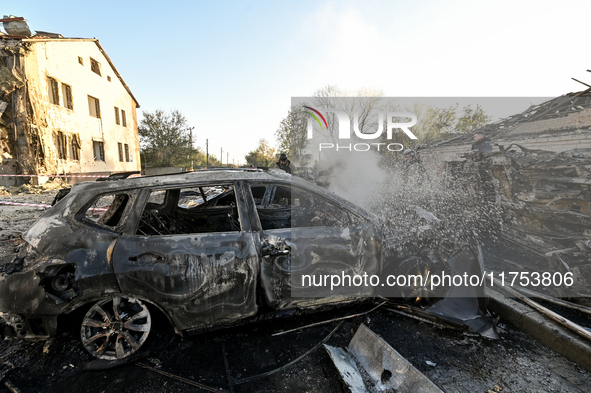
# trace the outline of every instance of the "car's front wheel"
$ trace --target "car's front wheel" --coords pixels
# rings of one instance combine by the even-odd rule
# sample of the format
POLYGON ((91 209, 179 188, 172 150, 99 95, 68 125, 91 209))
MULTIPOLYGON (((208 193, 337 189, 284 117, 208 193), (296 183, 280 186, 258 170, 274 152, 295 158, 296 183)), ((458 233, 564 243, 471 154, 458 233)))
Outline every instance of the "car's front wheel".
POLYGON ((105 360, 117 360, 125 358, 137 352, 147 338, 151 328, 151 316, 147 307, 140 300, 128 297, 121 296, 100 301, 93 305, 84 316, 81 325, 81 341, 87 351, 97 358, 105 360))

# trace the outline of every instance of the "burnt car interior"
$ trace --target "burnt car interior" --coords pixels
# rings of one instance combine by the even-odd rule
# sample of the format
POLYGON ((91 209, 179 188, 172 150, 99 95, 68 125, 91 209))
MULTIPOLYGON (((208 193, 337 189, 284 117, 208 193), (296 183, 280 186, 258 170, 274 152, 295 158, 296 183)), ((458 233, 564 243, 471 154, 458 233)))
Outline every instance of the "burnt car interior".
MULTIPOLYGON (((151 190, 148 200, 141 215, 136 234, 144 236, 156 236, 181 234, 241 231, 235 193, 233 185, 209 185, 183 188, 161 189, 151 190)), ((319 226, 346 227, 352 224, 352 218, 348 212, 321 197, 302 190, 284 185, 252 185, 251 190, 263 230, 281 229, 295 227, 312 227, 319 226)), ((117 227, 130 198, 127 194, 103 195, 86 211, 86 219, 96 223, 111 227, 117 227)))
POLYGON ((267 230, 287 228, 324 226, 339 227, 346 227, 351 225, 352 220, 347 211, 320 197, 297 188, 280 185, 255 185, 250 188, 254 199, 261 224, 263 230, 267 230))
POLYGON ((240 231, 240 225, 234 189, 232 185, 221 185, 219 186, 200 186, 189 188, 178 188, 163 190, 151 190, 149 198, 142 213, 136 234, 146 236, 220 232, 240 231))
POLYGON ((128 194, 123 193, 119 194, 112 194, 102 195, 93 202, 92 205, 85 210, 84 220, 105 226, 112 227, 116 227, 120 222, 126 207, 130 199, 128 194))

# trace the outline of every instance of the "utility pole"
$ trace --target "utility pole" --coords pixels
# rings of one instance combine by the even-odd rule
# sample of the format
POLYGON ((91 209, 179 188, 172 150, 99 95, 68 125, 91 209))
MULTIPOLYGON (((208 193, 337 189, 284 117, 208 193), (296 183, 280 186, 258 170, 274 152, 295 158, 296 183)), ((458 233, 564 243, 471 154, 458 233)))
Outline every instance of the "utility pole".
POLYGON ((190 155, 191 167, 191 171, 194 171, 193 162, 193 131, 194 127, 191 127, 189 128, 190 132, 190 155))
POLYGON ((208 153, 208 139, 206 139, 206 168, 210 167, 209 166, 208 153))
POLYGON ((223 167, 223 148, 220 148, 220 163, 223 167))
POLYGON ((229 164, 229 152, 227 152, 227 167, 229 164))

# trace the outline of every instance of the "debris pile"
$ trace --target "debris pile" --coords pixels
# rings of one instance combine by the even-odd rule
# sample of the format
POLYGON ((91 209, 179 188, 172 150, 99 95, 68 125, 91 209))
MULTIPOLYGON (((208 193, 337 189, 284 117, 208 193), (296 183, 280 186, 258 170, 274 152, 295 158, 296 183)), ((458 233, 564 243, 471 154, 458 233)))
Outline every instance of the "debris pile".
POLYGON ((574 150, 557 153, 541 150, 528 149, 516 144, 512 144, 505 148, 501 145, 499 152, 489 153, 479 159, 469 159, 463 162, 448 163, 448 171, 459 177, 460 173, 476 173, 481 175, 479 183, 493 185, 496 202, 502 206, 506 218, 502 235, 507 239, 531 250, 548 259, 550 271, 564 273, 572 271, 577 293, 582 296, 590 293, 591 279, 591 150, 574 150))
POLYGON ((43 194, 49 191, 70 187, 66 182, 60 179, 55 179, 54 181, 48 182, 41 185, 37 185, 25 184, 18 186, 8 187, 0 186, 0 195, 7 195, 30 194, 43 194))

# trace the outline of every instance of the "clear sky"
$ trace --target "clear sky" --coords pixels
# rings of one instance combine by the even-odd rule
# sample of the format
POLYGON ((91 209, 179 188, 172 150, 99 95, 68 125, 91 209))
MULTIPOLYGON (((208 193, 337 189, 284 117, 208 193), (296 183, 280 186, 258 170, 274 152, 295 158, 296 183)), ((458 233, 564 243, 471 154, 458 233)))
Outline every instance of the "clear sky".
POLYGON ((265 138, 275 145, 274 133, 289 107, 291 96, 311 96, 315 90, 331 83, 347 90, 373 86, 382 89, 386 96, 504 96, 552 97, 585 88, 569 78, 574 77, 591 85, 591 52, 589 48, 591 1, 363 1, 117 1, 105 0, 98 2, 29 0, 3 3, 2 14, 26 17, 31 29, 59 33, 67 37, 97 37, 141 105, 138 116, 144 111, 178 109, 187 117, 197 136, 195 145, 205 149, 205 140, 209 139, 210 153, 219 156, 220 148, 229 153, 229 161, 244 162, 244 154, 257 147, 259 138, 265 138))

